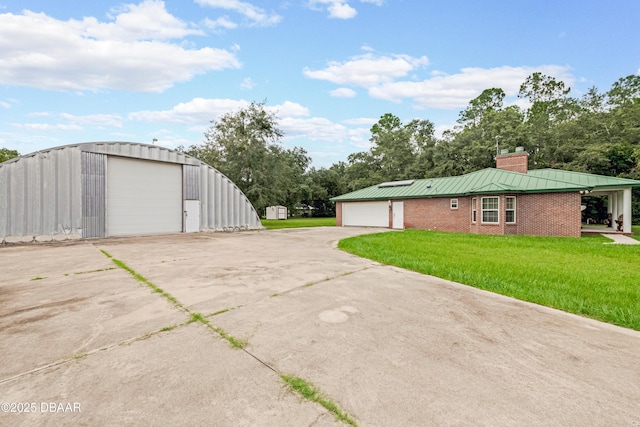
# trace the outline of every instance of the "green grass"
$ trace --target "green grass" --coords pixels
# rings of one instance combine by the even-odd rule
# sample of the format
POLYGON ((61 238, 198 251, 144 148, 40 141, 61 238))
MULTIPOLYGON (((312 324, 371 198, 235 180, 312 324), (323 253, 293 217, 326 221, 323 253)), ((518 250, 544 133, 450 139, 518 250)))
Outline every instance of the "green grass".
POLYGON ((286 220, 268 220, 262 219, 261 221, 263 226, 268 229, 298 228, 307 227, 334 226, 336 226, 336 218, 291 218, 286 220))
POLYGON ((640 331, 640 245, 605 245, 600 238, 563 238, 524 236, 495 236, 410 230, 399 232, 389 232, 347 238, 339 242, 339 249, 383 263, 439 277, 505 295, 555 308, 640 331))
POLYGON ((332 401, 320 393, 312 384, 301 378, 289 375, 281 374, 281 378, 291 389, 299 394, 305 399, 319 404, 334 414, 336 419, 339 421, 352 426, 357 427, 355 420, 347 413, 341 409, 332 401))

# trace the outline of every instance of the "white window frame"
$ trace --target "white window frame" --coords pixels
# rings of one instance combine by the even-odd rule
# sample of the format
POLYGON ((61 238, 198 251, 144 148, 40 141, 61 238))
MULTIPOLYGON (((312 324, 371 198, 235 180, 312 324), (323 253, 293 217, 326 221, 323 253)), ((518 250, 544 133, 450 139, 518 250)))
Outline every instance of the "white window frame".
POLYGON ((454 198, 450 199, 450 209, 458 209, 459 203, 458 205, 458 200, 457 198, 454 198))
POLYGON ((477 198, 473 197, 471 201, 471 215, 472 223, 477 223, 477 198))
POLYGON ((481 220, 482 224, 490 224, 495 225, 500 223, 499 219, 500 219, 500 196, 488 196, 481 198, 481 220), (497 207, 494 209, 485 209, 484 204, 484 199, 497 199, 497 207), (497 216, 497 221, 485 221, 485 212, 496 212, 497 216))
POLYGON ((515 224, 516 222, 516 197, 514 196, 506 196, 505 199, 505 223, 508 224, 515 224), (507 218, 507 213, 510 211, 514 212, 513 213, 513 221, 508 221, 507 218), (513 200, 513 207, 510 209, 508 208, 509 204, 508 202, 510 198, 511 199, 513 200))

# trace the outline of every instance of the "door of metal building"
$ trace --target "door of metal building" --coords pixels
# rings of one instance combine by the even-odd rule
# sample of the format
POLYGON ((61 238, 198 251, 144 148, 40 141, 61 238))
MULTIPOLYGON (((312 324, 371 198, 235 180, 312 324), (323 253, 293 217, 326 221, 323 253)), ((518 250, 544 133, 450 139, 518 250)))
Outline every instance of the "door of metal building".
POLYGON ((200 232, 200 200, 184 200, 184 233, 200 232))
POLYGON ((162 233, 181 233, 183 228, 182 219, 182 176, 181 165, 169 163, 112 156, 108 156, 107 161, 107 236, 113 236, 162 233))

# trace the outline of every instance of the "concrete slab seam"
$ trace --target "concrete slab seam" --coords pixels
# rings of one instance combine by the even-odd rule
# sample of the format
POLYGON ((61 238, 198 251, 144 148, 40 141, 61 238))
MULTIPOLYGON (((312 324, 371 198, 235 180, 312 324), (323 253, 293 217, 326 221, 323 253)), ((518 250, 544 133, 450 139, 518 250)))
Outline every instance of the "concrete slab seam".
MULTIPOLYGON (((130 274, 139 282, 151 288, 154 292, 158 293, 173 303, 175 307, 192 315, 186 324, 198 322, 228 341, 232 347, 243 351, 264 366, 279 375, 280 379, 293 391, 297 392, 302 397, 308 400, 319 404, 334 414, 337 420, 350 425, 357 427, 355 421, 352 416, 345 412, 332 401, 319 392, 315 387, 305 380, 296 376, 283 374, 244 348, 249 343, 245 340, 240 340, 230 335, 223 329, 212 324, 207 317, 197 312, 193 312, 190 310, 169 293, 164 291, 148 279, 138 273, 122 261, 115 258, 109 253, 103 249, 99 249, 104 255, 111 259, 113 263, 130 274)), ((346 272, 295 288, 286 292, 311 286, 315 284, 346 276, 361 271, 367 270, 372 267, 366 267, 359 270, 346 272)), ((230 310, 226 309, 213 314, 220 314, 230 310)))
POLYGON ((89 351, 76 354, 42 366, 17 374, 11 377, 0 379, 0 384, 6 383, 24 376, 46 370, 58 366, 86 358, 92 355, 107 351, 124 346, 129 345, 135 342, 144 340, 156 335, 169 331, 188 324, 188 322, 163 327, 159 330, 147 333, 121 341, 100 347, 89 351))
POLYGON ((343 272, 332 276, 328 276, 322 279, 305 283, 302 285, 295 287, 283 292, 273 294, 269 297, 275 297, 283 295, 322 283, 337 279, 337 278, 344 277, 357 273, 368 270, 372 268, 377 267, 377 265, 372 265, 361 269, 350 271, 343 272))

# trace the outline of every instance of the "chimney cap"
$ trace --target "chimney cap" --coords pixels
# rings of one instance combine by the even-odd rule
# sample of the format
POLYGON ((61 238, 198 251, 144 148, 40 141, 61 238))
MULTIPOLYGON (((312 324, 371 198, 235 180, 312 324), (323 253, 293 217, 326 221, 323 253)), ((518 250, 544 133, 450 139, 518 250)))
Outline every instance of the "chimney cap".
POLYGON ((516 148, 515 152, 518 153, 524 152, 524 148, 523 146, 520 146, 516 147, 516 148))

